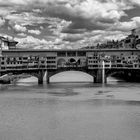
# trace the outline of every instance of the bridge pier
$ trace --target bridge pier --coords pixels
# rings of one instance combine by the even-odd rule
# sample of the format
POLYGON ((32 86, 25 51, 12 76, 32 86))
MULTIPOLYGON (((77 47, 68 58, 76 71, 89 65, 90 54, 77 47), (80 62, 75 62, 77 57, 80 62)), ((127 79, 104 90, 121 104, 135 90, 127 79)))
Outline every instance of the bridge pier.
POLYGON ((50 83, 50 79, 52 72, 48 71, 46 73, 46 83, 49 84, 50 83))
POLYGON ((94 78, 94 83, 106 83, 107 82, 107 78, 105 73, 102 69, 98 69, 96 73, 96 76, 94 78))
POLYGON ((38 84, 43 84, 43 79, 45 72, 42 70, 40 70, 38 74, 38 84))
POLYGON ((50 82, 50 77, 48 76, 46 76, 46 83, 49 84, 50 82))

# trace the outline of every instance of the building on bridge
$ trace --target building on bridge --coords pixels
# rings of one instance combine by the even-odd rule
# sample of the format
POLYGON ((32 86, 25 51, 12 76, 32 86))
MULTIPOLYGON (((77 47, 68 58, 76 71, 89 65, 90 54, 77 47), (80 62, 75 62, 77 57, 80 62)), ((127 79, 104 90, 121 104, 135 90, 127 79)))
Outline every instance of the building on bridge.
POLYGON ((43 77, 46 71, 47 71, 48 74, 46 78, 48 83, 51 76, 58 73, 63 71, 74 70, 82 71, 87 73, 91 75, 95 78, 94 82, 102 82, 102 77, 101 75, 103 67, 102 63, 104 60, 104 65, 106 77, 112 72, 124 71, 127 73, 136 70, 138 73, 140 69, 140 50, 134 49, 120 49, 122 50, 116 49, 105 49, 99 50, 101 49, 91 50, 58 50, 28 50, 12 49, 10 50, 3 50, 2 52, 2 56, 0 59, 0 71, 1 75, 9 73, 17 74, 26 73, 34 76, 38 78, 40 84, 41 83, 43 82, 43 77))
POLYGON ((18 42, 13 39, 7 38, 0 36, 0 45, 2 50, 7 50, 14 49, 18 48, 16 46, 18 42))

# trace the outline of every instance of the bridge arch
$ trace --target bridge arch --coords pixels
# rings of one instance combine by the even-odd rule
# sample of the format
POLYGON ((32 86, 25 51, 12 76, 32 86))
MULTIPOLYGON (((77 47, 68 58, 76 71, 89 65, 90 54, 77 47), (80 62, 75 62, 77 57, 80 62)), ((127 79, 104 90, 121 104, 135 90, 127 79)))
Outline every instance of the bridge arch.
POLYGON ((23 76, 23 78, 27 76, 28 78, 28 75, 32 76, 38 79, 38 83, 41 84, 43 83, 43 80, 45 73, 46 70, 33 70, 27 71, 29 70, 16 71, 12 70, 14 71, 10 70, 12 71, 8 71, 1 73, 1 76, 5 74, 6 74, 10 75, 8 76, 8 80, 13 81, 15 78, 16 80, 16 76, 17 77, 21 78, 20 77, 22 78, 22 74, 25 74, 25 76, 23 76))
POLYGON ((29 82, 32 80, 30 79, 35 79, 35 82, 38 78, 38 76, 34 74, 24 73, 13 73, 9 72, 6 74, 2 74, 0 78, 3 84, 4 83, 8 83, 6 84, 13 82, 15 82, 20 81, 18 82, 23 81, 29 82))
POLYGON ((67 80, 67 82, 71 82, 78 81, 78 82, 82 81, 86 81, 90 82, 94 80, 92 79, 96 76, 94 72, 87 72, 83 70, 60 70, 58 71, 53 72, 49 71, 51 72, 48 71, 46 75, 48 77, 46 77, 48 84, 50 81, 50 79, 54 81, 56 77, 57 79, 57 76, 59 80, 56 81, 62 81, 67 80), (60 77, 61 75, 61 79, 60 77), (84 79, 86 80, 83 80, 84 79))
POLYGON ((124 70, 120 70, 116 69, 117 70, 110 70, 106 71, 106 75, 107 77, 112 76, 118 74, 124 74, 124 70))
POLYGON ((121 80, 129 80, 131 77, 133 72, 129 71, 131 70, 123 69, 115 69, 113 70, 108 70, 106 73, 106 77, 113 77, 117 78, 121 80))

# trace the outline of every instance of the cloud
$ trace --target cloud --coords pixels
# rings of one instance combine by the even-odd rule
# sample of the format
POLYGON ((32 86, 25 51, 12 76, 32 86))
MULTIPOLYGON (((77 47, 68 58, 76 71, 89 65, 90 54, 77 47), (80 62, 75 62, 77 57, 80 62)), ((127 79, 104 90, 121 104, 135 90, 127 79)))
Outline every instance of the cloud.
POLYGON ((10 30, 6 31, 11 34, 12 34, 13 28, 17 33, 15 36, 21 41, 23 46, 28 46, 38 48, 46 48, 46 46, 58 48, 65 48, 66 46, 69 48, 74 46, 76 47, 85 45, 90 43, 93 44, 101 41, 102 42, 109 39, 119 39, 125 37, 129 30, 140 27, 140 17, 136 16, 130 18, 126 11, 133 10, 136 6, 140 6, 140 0, 5 0, 7 1, 0 0, 0 18, 0 26, 5 24, 4 33, 6 30, 6 25, 10 30), (121 20, 125 18, 128 20, 121 20), (32 37, 35 36, 39 38, 32 37), (23 37, 23 39, 20 38, 23 37))
MULTIPOLYGON (((0 0, 0 4, 3 5, 8 5, 6 6, 15 4, 18 5, 25 5, 31 1, 29 0, 4 0, 6 1, 0 0)), ((33 2, 35 0, 30 0, 33 2)))
POLYGON ((42 33, 38 30, 28 30, 29 33, 38 35, 42 33))
POLYGON ((136 28, 140 27, 140 17, 134 17, 133 16, 132 21, 135 22, 136 26, 136 28))
POLYGON ((38 49, 43 47, 45 47, 43 46, 48 47, 45 45, 49 43, 44 39, 39 39, 32 36, 28 36, 24 38, 15 38, 15 41, 16 39, 19 43, 18 42, 18 47, 23 48, 38 48, 38 49))
POLYGON ((15 10, 12 8, 8 8, 0 7, 0 16, 3 17, 4 17, 10 14, 10 12, 13 12, 15 10))
POLYGON ((126 22, 127 21, 123 22, 116 22, 111 28, 111 30, 116 30, 125 31, 129 31, 135 28, 139 28, 140 26, 140 17, 135 17, 131 18, 131 20, 126 22))
MULTIPOLYGON (((34 7, 36 7, 36 12, 39 12, 42 17, 48 17, 62 19, 67 22, 69 22, 69 24, 61 30, 61 32, 66 33, 74 33, 74 34, 82 32, 89 30, 89 31, 94 30, 98 30, 102 29, 103 30, 107 29, 116 22, 120 20, 123 16, 127 16, 127 15, 124 10, 133 8, 133 6, 129 3, 131 2, 127 2, 124 0, 119 1, 115 0, 108 0, 103 2, 102 0, 70 0, 72 1, 64 0, 50 0, 44 1, 46 0, 41 0, 37 2, 39 3, 38 4, 41 8, 41 10, 37 9, 36 1, 34 1, 33 6, 34 7)), ((55 25, 51 24, 50 25, 49 27, 53 27, 55 25)))
POLYGON ((26 32, 27 28, 26 30, 26 27, 16 24, 14 27, 15 30, 19 32, 26 32))
POLYGON ((0 28, 3 24, 4 26, 5 20, 1 18, 0 18, 0 28))
MULTIPOLYGON (((19 24, 19 22, 25 25, 30 25, 44 22, 46 15, 52 17, 57 17, 64 20, 72 22, 70 27, 69 28, 75 30, 73 29, 77 29, 84 28, 89 30, 94 29, 97 27, 102 29, 106 28, 106 24, 103 24, 103 22, 108 23, 112 23, 119 19, 123 16, 126 16, 124 9, 126 9, 131 8, 124 1, 118 2, 115 0, 109 0, 105 2, 103 2, 100 0, 70 0, 72 1, 64 0, 25 0, 19 0, 21 1, 15 0, 8 0, 7 5, 11 5, 13 8, 13 4, 17 4, 16 10, 20 11, 21 9, 22 13, 20 14, 15 14, 9 15, 5 18, 14 21, 16 20, 19 24), (32 13, 33 12, 42 15, 39 17, 32 13), (27 13, 26 11, 31 11, 27 13), (80 24, 80 27, 77 26, 80 24), (33 9, 33 10, 30 9, 34 8, 33 9), (25 11, 25 12, 22 11, 26 10, 25 11)), ((6 6, 6 2, 0 1, 1 4, 5 4, 6 6)))
POLYGON ((85 46, 90 46, 90 45, 94 46, 98 43, 105 43, 110 40, 119 40, 124 39, 127 35, 127 33, 126 32, 118 31, 111 31, 105 32, 107 31, 97 30, 99 31, 94 31, 87 33, 84 35, 84 39, 79 41, 82 43, 80 44, 83 44, 85 46))
POLYGON ((18 33, 17 35, 21 37, 26 37, 28 35, 24 33, 18 33))
POLYGON ((79 40, 82 40, 84 36, 82 35, 84 34, 68 34, 64 36, 63 39, 64 41, 75 42, 79 40))
POLYGON ((27 37, 19 38, 15 38, 15 40, 19 42, 18 45, 19 48, 34 49, 55 49, 68 48, 72 48, 70 44, 70 42, 66 41, 64 41, 60 38, 54 38, 54 40, 47 41, 46 39, 39 39, 35 37, 31 36, 25 36, 27 37))
POLYGON ((56 39, 52 41, 48 41, 44 39, 39 39, 35 37, 31 36, 27 36, 23 38, 15 38, 15 40, 19 42, 18 45, 19 48, 34 49, 54 49, 52 48, 58 49, 64 47, 65 49, 65 44, 63 43, 61 39, 56 38, 56 39))
POLYGON ((71 23, 70 21, 62 20, 58 19, 60 20, 58 20, 54 22, 52 22, 54 23, 48 26, 49 29, 51 29, 49 30, 53 32, 53 35, 58 35, 59 37, 60 33, 65 29, 63 28, 67 28, 71 23))
POLYGON ((140 5, 140 1, 138 0, 130 0, 131 3, 136 5, 140 5))
POLYGON ((5 19, 10 20, 11 23, 16 23, 22 25, 22 26, 33 25, 44 23, 45 18, 43 17, 37 16, 36 14, 28 12, 23 12, 19 14, 15 13, 16 14, 10 14, 5 17, 5 19))
MULTIPOLYGON (((110 25, 117 21, 123 16, 127 16, 124 10, 132 8, 132 6, 128 0, 128 2, 124 0, 116 1, 118 0, 104 0, 106 1, 100 0, 70 0, 72 1, 64 0, 19 0, 21 1, 15 0, 8 0, 7 5, 11 5, 11 8, 15 3, 16 10, 20 11, 21 9, 21 14, 13 14, 6 16, 6 19, 8 19, 12 22, 18 22, 16 23, 24 26, 27 25, 31 25, 45 23, 47 17, 58 18, 71 22, 71 24, 66 28, 65 28, 64 32, 70 32, 70 30, 73 30, 73 32, 79 31, 85 29, 90 30, 107 29, 110 25)), ((6 3, 1 0, 0 3, 6 5, 6 3)))

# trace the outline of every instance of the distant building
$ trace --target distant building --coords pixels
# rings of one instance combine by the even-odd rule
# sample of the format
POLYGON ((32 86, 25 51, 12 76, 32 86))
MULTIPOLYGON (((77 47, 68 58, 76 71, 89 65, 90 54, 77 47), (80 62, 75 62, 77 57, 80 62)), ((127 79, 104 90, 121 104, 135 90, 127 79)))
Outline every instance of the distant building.
POLYGON ((135 47, 136 43, 137 38, 138 40, 138 35, 136 33, 136 29, 132 29, 134 30, 131 30, 131 34, 127 36, 124 40, 124 48, 135 48, 136 46, 135 47))
POLYGON ((18 42, 12 39, 7 38, 0 36, 0 44, 1 50, 6 50, 10 49, 8 50, 12 49, 16 49, 16 45, 18 42))
POLYGON ((137 36, 137 32, 136 29, 132 29, 131 32, 132 33, 125 38, 119 41, 118 40, 116 41, 112 40, 105 42, 107 43, 103 43, 99 44, 99 42, 95 47, 91 46, 88 46, 81 49, 130 49, 128 48, 140 49, 140 39, 138 35, 137 36))

